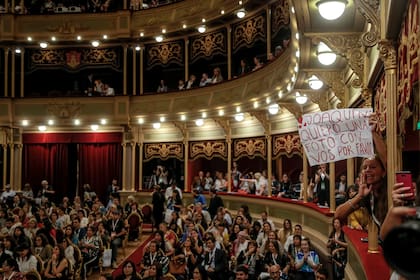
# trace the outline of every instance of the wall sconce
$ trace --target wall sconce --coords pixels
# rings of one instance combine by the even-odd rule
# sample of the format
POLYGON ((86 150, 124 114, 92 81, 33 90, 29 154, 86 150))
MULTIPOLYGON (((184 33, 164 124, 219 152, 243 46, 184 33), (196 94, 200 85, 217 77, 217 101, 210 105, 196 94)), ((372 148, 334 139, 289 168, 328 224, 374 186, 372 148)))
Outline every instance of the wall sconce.
POLYGON ((317 56, 320 63, 327 66, 333 64, 335 61, 337 56, 325 43, 321 42, 320 42, 317 49, 317 56))
POLYGON ((298 92, 296 92, 296 102, 301 105, 305 104, 307 102, 307 98, 308 99, 306 95, 300 95, 300 93, 298 92))
POLYGON ((347 2, 346 0, 321 0, 316 3, 319 12, 322 17, 327 20, 333 20, 337 19, 342 16, 343 12, 344 13, 347 2))
POLYGON ((238 18, 244 18, 246 14, 246 13, 245 9, 241 8, 243 9, 238 10, 236 14, 238 18))
POLYGON ((198 27, 198 31, 199 33, 203 33, 206 32, 206 26, 204 25, 202 25, 198 27))
POLYGON ((323 87, 323 83, 317 76, 313 75, 308 79, 308 81, 309 87, 314 90, 318 90, 323 87))

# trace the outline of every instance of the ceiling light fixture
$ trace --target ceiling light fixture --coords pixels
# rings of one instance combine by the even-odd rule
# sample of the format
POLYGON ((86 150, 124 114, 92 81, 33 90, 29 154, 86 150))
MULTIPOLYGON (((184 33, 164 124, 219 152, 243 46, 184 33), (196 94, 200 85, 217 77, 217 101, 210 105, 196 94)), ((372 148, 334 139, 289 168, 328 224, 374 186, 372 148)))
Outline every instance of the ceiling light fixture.
POLYGON ((144 124, 144 119, 143 118, 139 118, 138 120, 138 124, 144 124))
POLYGON ((255 109, 259 107, 259 105, 258 101, 254 101, 253 107, 255 108, 255 109))
POLYGON ((269 114, 270 113, 272 115, 274 115, 278 113, 279 111, 279 105, 276 103, 272 104, 268 107, 269 114))
POLYGON ((238 10, 236 14, 237 17, 240 18, 244 18, 246 14, 246 13, 245 9, 241 8, 243 9, 238 10))
POLYGON ((54 120, 50 119, 51 120, 48 120, 47 124, 48 122, 48 125, 52 126, 50 125, 54 125, 54 120))
POLYGON ((185 116, 184 114, 180 116, 181 121, 186 121, 186 114, 185 116))
POLYGON ((80 125, 81 123, 79 119, 75 119, 77 120, 74 120, 74 125, 80 125))
POLYGON ((327 66, 333 64, 336 60, 337 55, 324 43, 322 42, 320 42, 317 49, 317 53, 318 61, 322 64, 327 66))
POLYGON ((79 35, 75 38, 79 41, 82 40, 82 36, 79 35))
POLYGON ((98 130, 99 126, 100 125, 94 124, 91 125, 91 130, 94 131, 98 130))
POLYGON ((202 25, 198 27, 198 32, 202 33, 206 32, 206 26, 204 25, 202 25))
POLYGON ((296 102, 301 105, 305 104, 306 103, 308 98, 307 97, 306 95, 302 95, 298 92, 296 92, 296 102))
POLYGON ((343 12, 344 13, 347 2, 346 0, 321 0, 316 3, 319 12, 322 17, 327 20, 333 20, 337 19, 342 16, 343 12))
POLYGON ((104 40, 108 39, 108 35, 104 34, 103 37, 104 40))
POLYGON ((220 109, 218 113, 219 116, 224 116, 224 110, 222 109, 220 109))
POLYGON ((244 114, 243 113, 239 113, 234 116, 236 117, 234 117, 237 122, 242 122, 244 119, 244 114))
POLYGON ((144 32, 140 32, 140 37, 144 37, 144 32))
POLYGON ((103 125, 107 124, 107 120, 105 119, 101 119, 100 121, 101 125, 103 125))
POLYGON ((32 37, 28 36, 30 37, 27 37, 27 41, 32 41, 33 40, 32 37))
POLYGON ((204 124, 204 120, 202 119, 197 119, 195 122, 196 126, 200 126, 199 127, 203 125, 204 124))
POLYGON ((20 54, 21 53, 21 49, 20 48, 16 48, 15 51, 16 54, 20 54))
POLYGON ((317 76, 313 75, 308 79, 308 81, 309 87, 314 90, 318 90, 323 87, 323 83, 317 76))
POLYGON ((91 45, 94 47, 98 47, 100 44, 101 43, 97 40, 95 40, 91 42, 91 45))
POLYGON ((160 122, 165 122, 165 117, 163 116, 160 117, 160 122))
POLYGON ((39 44, 42 49, 44 49, 48 47, 48 43, 46 42, 40 42, 40 44, 39 44))
POLYGON ((51 39, 51 41, 56 41, 56 37, 54 36, 52 36, 51 39))
POLYGON ((160 36, 156 36, 155 39, 157 42, 162 42, 163 40, 163 36, 159 35, 160 36))
POLYGON ((22 120, 22 125, 24 126, 28 126, 29 125, 29 121, 27 120, 22 120))
POLYGON ((135 48, 136 51, 140 51, 141 49, 141 48, 138 44, 135 48))
POLYGON ((153 123, 153 125, 152 125, 154 129, 158 129, 162 126, 161 125, 160 123, 153 123))
POLYGON ((41 131, 46 131, 47 127, 44 125, 40 125, 39 127, 38 125, 38 130, 41 131))

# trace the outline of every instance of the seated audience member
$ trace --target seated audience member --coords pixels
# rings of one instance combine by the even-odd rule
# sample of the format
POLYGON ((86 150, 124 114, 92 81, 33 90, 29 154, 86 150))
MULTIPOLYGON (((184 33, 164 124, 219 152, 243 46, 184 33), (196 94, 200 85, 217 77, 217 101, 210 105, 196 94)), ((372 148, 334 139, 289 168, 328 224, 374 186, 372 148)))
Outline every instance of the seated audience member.
POLYGON ((108 83, 105 83, 104 86, 104 90, 103 94, 106 96, 115 96, 115 92, 114 88, 110 87, 108 83))
POLYGON ((78 245, 81 251, 83 259, 83 271, 85 279, 90 268, 95 264, 99 257, 100 253, 100 239, 96 234, 96 229, 92 226, 87 228, 87 232, 85 237, 80 241, 78 245))
POLYGON ((246 74, 246 73, 250 72, 250 68, 247 63, 245 59, 241 59, 240 62, 240 66, 235 77, 239 77, 246 74))
POLYGON ((227 259, 226 254, 223 249, 218 249, 216 246, 216 241, 214 237, 210 236, 206 241, 207 252, 205 253, 204 262, 204 267, 207 273, 207 277, 214 280, 219 279, 225 279, 224 274, 226 269, 227 259))
POLYGON ((5 259, 5 260, 1 262, 2 274, 2 278, 0 279, 15 280, 20 280, 25 279, 23 275, 19 270, 18 264, 17 264, 16 260, 11 257, 9 257, 5 259))
POLYGON ((213 72, 213 76, 211 80, 211 83, 214 84, 222 82, 224 80, 222 75, 221 73, 221 69, 219 67, 215 67, 217 68, 214 68, 213 72))
POLYGON ((126 260, 122 265, 122 271, 120 275, 116 276, 115 280, 127 280, 125 279, 134 280, 140 280, 141 278, 137 275, 136 271, 136 267, 133 261, 129 260, 126 260))
POLYGON ((157 88, 157 93, 163 93, 168 91, 168 88, 164 80, 162 80, 164 79, 160 80, 160 82, 157 88))
POLYGON ((202 76, 201 80, 200 81, 199 86, 202 87, 206 86, 211 83, 211 79, 209 78, 207 73, 203 73, 202 76))
POLYGON ((319 258, 318 254, 310 248, 310 243, 309 239, 304 238, 301 242, 301 250, 297 253, 295 261, 295 267, 297 271, 296 273, 297 279, 314 279, 314 274, 320 265, 319 258))
POLYGON ((269 62, 274 61, 276 57, 273 55, 274 54, 270 52, 267 57, 267 61, 269 62))
POLYGON ((192 74, 188 80, 183 84, 185 84, 184 89, 191 89, 197 87, 197 85, 196 76, 192 74))
POLYGON ((242 250, 239 254, 235 260, 236 262, 236 266, 239 267, 242 265, 244 265, 248 267, 248 278, 249 280, 253 280, 257 279, 258 267, 258 261, 257 248, 258 250, 257 244, 255 240, 249 240, 246 250, 242 250))
POLYGON ((158 264, 160 265, 162 273, 165 274, 168 272, 169 266, 169 260, 168 258, 162 250, 158 248, 158 245, 156 241, 152 240, 149 245, 147 249, 144 253, 143 257, 141 261, 140 266, 141 276, 145 277, 150 274, 153 269, 153 265, 158 264))
POLYGON ((45 278, 50 279, 63 280, 67 280, 69 276, 69 270, 70 268, 69 263, 65 256, 64 249, 61 245, 56 245, 53 250, 53 254, 51 259, 48 261, 44 274, 45 278))
POLYGON ((183 80, 179 80, 178 83, 178 90, 184 90, 185 88, 185 84, 183 80))
POLYGON ((36 258, 32 253, 32 251, 29 244, 21 244, 16 248, 17 256, 16 260, 18 264, 20 272, 25 273, 29 272, 33 270, 37 270, 37 268, 38 262, 36 258))
POLYGON ((347 189, 347 183, 346 179, 347 179, 345 174, 341 174, 339 180, 340 181, 336 183, 335 188, 335 194, 336 206, 338 206, 346 201, 347 189))
POLYGON ((36 236, 34 246, 34 254, 39 256, 40 257, 42 261, 46 263, 52 256, 53 250, 53 248, 51 244, 49 244, 48 239, 43 233, 41 233, 36 236))
POLYGON ((278 239, 281 243, 284 248, 284 246, 286 241, 289 236, 293 234, 293 230, 292 223, 290 219, 284 219, 282 228, 278 230, 278 239))
POLYGON ((253 69, 251 70, 254 71, 255 71, 263 67, 263 63, 261 62, 260 58, 256 57, 255 56, 253 60, 255 65, 253 69))

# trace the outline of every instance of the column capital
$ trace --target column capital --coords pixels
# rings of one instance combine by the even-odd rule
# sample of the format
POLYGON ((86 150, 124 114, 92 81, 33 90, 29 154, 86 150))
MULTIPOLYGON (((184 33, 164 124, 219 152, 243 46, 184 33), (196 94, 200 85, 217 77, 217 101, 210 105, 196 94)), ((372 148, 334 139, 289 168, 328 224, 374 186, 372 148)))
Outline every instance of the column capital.
POLYGON ((390 70, 396 70, 397 66, 397 55, 395 46, 395 42, 390 40, 381 40, 378 45, 380 58, 384 62, 385 70, 385 71, 390 70))

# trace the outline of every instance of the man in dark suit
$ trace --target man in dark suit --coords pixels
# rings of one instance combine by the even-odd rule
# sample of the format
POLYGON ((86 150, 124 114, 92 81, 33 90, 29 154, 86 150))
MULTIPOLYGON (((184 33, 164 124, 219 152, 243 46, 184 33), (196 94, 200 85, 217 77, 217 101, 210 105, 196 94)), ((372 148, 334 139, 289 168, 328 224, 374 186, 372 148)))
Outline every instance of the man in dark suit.
POLYGON ((227 257, 225 251, 216 247, 216 242, 214 236, 210 236, 206 241, 207 249, 208 250, 205 255, 204 264, 205 271, 207 272, 207 277, 211 280, 218 280, 227 279, 226 270, 227 266, 227 257))
POLYGON ((191 74, 189 80, 185 81, 184 85, 184 89, 191 89, 197 87, 198 85, 196 78, 196 76, 192 74, 192 76, 191 74))
POLYGON ((73 235, 72 242, 76 245, 78 245, 79 241, 83 239, 86 235, 87 229, 83 227, 81 227, 80 222, 80 218, 75 216, 72 222, 73 228, 73 235))
POLYGON ((212 219, 215 217, 219 208, 220 207, 224 207, 224 205, 223 201, 221 197, 217 195, 217 192, 215 188, 211 188, 210 191, 211 198, 209 203, 208 210, 209 213, 212 219))
POLYGON ((120 193, 119 195, 120 187, 119 185, 118 187, 118 182, 116 178, 113 178, 111 185, 108 186, 107 191, 107 199, 108 199, 112 196, 113 198, 117 198, 120 199, 120 193))
POLYGON ((317 187, 317 192, 318 204, 323 205, 321 206, 326 206, 330 205, 329 201, 330 181, 329 174, 328 176, 326 164, 320 164, 317 173, 315 177, 315 183, 317 184, 316 189, 317 187))

